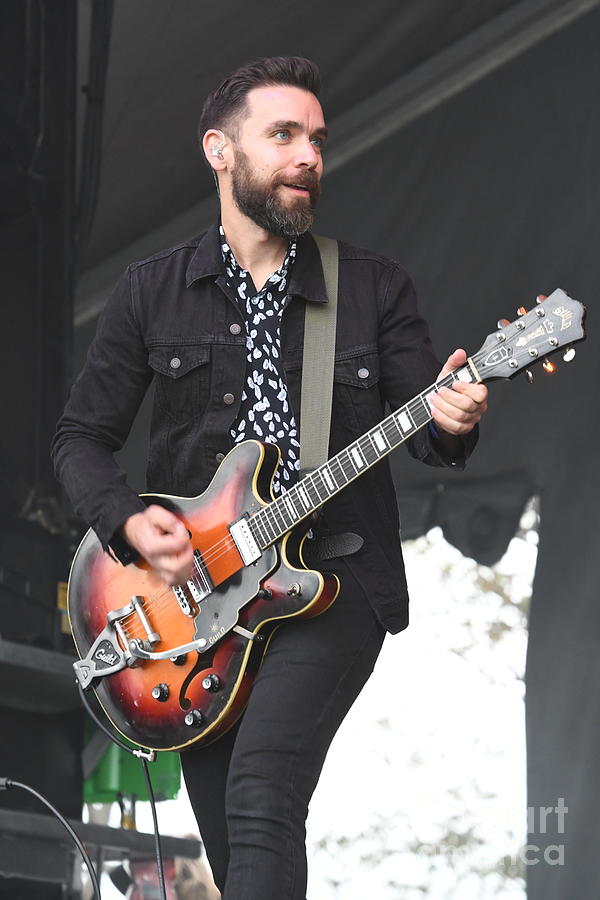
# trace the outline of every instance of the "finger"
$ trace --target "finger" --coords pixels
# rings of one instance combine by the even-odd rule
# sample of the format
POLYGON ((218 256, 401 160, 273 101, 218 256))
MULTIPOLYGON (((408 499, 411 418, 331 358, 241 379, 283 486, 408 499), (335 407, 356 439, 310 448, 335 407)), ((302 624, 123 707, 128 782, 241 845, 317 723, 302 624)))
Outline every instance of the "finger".
POLYGON ((189 550, 181 554, 165 554, 154 557, 151 562, 153 567, 163 579, 172 585, 182 583, 190 579, 192 575, 193 563, 193 550, 190 545, 189 550))
POLYGON ((471 383, 459 381, 455 381, 452 386, 454 392, 468 396, 475 402, 480 404, 487 402, 488 394, 489 393, 487 385, 480 383, 471 383))
POLYGON ((458 435, 465 434, 471 431, 474 426, 481 417, 477 416, 463 420, 457 419, 455 414, 449 415, 441 409, 437 408, 432 411, 433 420, 437 426, 444 431, 454 435, 458 435))
POLYGON ((457 348, 448 358, 438 376, 438 379, 443 376, 450 373, 452 371, 461 366, 466 362, 467 356, 466 351, 461 348, 457 348))
POLYGON ((436 406, 442 409, 449 414, 451 409, 455 409, 468 413, 474 412, 477 408, 477 403, 469 397, 459 393, 451 388, 440 388, 429 400, 436 406))
POLYGON ((175 514, 159 505, 155 504, 148 507, 147 513, 149 521, 153 524, 161 528, 165 532, 174 534, 186 532, 185 526, 175 514))
POLYGON ((173 535, 152 529, 145 538, 146 552, 155 555, 175 555, 183 553, 190 545, 190 540, 187 531, 182 534, 173 535))

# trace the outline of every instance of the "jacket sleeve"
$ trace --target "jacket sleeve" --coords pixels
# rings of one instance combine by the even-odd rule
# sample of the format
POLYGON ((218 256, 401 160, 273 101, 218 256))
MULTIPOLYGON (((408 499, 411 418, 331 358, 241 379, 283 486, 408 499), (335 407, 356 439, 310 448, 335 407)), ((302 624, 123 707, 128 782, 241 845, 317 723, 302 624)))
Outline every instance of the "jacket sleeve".
POLYGON ((66 491, 76 513, 93 528, 105 549, 110 545, 124 563, 131 558, 127 545, 116 533, 129 516, 145 509, 144 503, 126 482, 125 475, 112 455, 123 446, 152 376, 147 360, 147 353, 135 313, 128 269, 115 287, 99 320, 96 335, 90 347, 84 368, 74 384, 52 442, 52 456, 55 472, 66 491))
MULTIPOLYGON (((399 265, 393 263, 382 305, 379 330, 380 378, 384 398, 393 410, 398 409, 426 387, 434 382, 442 367, 433 350, 426 323, 418 312, 416 295, 411 279, 399 265)), ((450 455, 432 427, 425 426, 406 442, 412 456, 432 466, 450 466, 463 468, 478 439, 478 426, 461 438, 462 447, 456 456, 450 455)))

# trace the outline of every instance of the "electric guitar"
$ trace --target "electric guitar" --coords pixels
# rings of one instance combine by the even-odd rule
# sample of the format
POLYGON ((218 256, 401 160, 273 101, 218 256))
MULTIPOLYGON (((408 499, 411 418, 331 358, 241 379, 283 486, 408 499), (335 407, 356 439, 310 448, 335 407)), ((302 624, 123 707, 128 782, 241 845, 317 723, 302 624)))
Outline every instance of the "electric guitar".
MULTIPOLYGON (((179 516, 187 528, 194 548, 194 573, 188 583, 169 588, 141 558, 123 567, 104 551, 92 530, 86 533, 74 557, 68 585, 68 609, 73 636, 80 659, 73 666, 82 689, 93 689, 108 718, 120 733, 142 747, 157 750, 176 750, 217 739, 236 721, 245 707, 255 676, 274 629, 288 618, 309 618, 323 612, 334 602, 340 586, 337 577, 306 568, 301 551, 314 511, 431 420, 430 395, 457 380, 473 383, 511 377, 560 349, 584 338, 584 306, 558 290, 512 323, 502 319, 477 352, 463 366, 440 379, 274 500, 270 487, 280 456, 277 446, 252 440, 237 444, 224 459, 207 490, 196 498, 144 494, 144 502, 161 504, 179 516)), ((575 353, 569 346, 565 359, 575 353)))

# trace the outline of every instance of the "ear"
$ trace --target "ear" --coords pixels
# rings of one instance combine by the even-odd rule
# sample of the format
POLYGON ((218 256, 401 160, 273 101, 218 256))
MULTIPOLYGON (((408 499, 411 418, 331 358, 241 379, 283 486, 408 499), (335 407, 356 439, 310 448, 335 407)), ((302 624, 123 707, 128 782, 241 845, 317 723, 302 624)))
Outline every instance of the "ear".
POLYGON ((225 136, 223 132, 217 129, 209 129, 204 135, 202 142, 203 150, 210 166, 216 171, 221 171, 227 168, 227 163, 223 152, 227 144, 225 136))

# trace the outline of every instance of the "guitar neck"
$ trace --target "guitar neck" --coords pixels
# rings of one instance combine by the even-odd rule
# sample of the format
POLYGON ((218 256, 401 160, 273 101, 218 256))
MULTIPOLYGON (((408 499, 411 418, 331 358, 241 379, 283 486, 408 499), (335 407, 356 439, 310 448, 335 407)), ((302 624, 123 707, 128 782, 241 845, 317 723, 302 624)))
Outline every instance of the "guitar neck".
POLYGON ((405 405, 394 412, 335 456, 308 474, 278 498, 267 505, 249 518, 248 523, 260 548, 264 549, 273 543, 388 454, 431 421, 432 415, 429 400, 430 395, 458 380, 472 383, 480 380, 473 361, 469 359, 465 365, 449 374, 420 393, 405 405))

